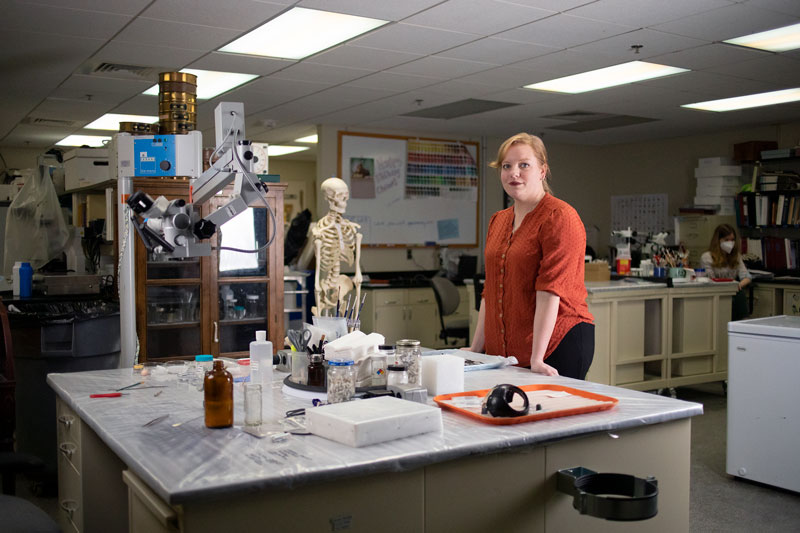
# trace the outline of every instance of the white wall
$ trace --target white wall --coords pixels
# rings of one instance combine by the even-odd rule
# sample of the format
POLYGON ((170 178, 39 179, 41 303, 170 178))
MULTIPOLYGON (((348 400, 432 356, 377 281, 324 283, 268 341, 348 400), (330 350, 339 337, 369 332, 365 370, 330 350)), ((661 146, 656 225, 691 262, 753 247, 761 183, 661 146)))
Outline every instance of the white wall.
MULTIPOLYGON (((571 204, 578 212, 585 223, 599 227, 598 254, 607 256, 610 238, 610 197, 614 195, 664 193, 669 197, 669 215, 676 215, 680 207, 691 204, 696 186, 693 171, 700 157, 722 156, 733 157, 733 144, 754 140, 778 142, 780 148, 800 145, 800 122, 753 128, 743 128, 703 135, 602 147, 549 143, 545 137, 553 176, 552 183, 555 195, 571 204)), ((503 139, 495 138, 471 138, 466 140, 481 141, 481 248, 463 251, 479 255, 482 264, 482 246, 490 215, 502 208, 503 196, 496 170, 488 167, 488 162, 493 160, 503 139)), ((428 269, 438 269, 438 254, 435 249, 419 248, 413 250, 414 260, 407 260, 405 249, 381 249, 369 248, 364 251, 362 267, 365 272, 428 269)), ((322 180, 338 173, 338 128, 330 126, 321 126, 319 132, 317 188, 322 180)), ((327 210, 318 194, 318 213, 327 210)), ((374 133, 393 133, 382 131, 370 131, 374 133)), ((402 132, 408 136, 416 133, 402 132)))

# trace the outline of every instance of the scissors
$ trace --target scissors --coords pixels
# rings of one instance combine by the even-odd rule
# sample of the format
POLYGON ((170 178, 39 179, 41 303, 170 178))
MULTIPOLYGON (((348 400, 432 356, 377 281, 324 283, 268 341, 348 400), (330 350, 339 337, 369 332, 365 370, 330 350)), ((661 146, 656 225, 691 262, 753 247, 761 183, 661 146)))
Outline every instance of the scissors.
POLYGON ((288 334, 290 341, 295 347, 295 349, 302 352, 307 350, 307 348, 312 336, 311 331, 307 330, 299 331, 301 330, 290 330, 288 334))

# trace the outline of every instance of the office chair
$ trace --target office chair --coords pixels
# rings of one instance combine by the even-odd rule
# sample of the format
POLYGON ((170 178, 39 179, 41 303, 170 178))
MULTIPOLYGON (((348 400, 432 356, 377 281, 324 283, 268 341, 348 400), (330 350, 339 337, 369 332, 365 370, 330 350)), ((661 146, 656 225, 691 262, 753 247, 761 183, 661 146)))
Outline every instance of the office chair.
POLYGON ((439 311, 441 329, 439 338, 444 340, 445 344, 450 344, 449 338, 454 337, 453 345, 457 344, 459 338, 465 339, 465 345, 469 345, 469 319, 458 319, 445 322, 445 317, 453 314, 459 306, 460 300, 458 289, 449 279, 439 276, 435 276, 430 280, 436 299, 439 311))
POLYGON ((32 472, 43 468, 43 461, 32 455, 13 451, 13 435, 15 420, 15 381, 13 351, 9 322, 6 308, 0 296, 0 335, 3 339, 0 343, 0 413, 2 417, 0 424, 0 476, 2 476, 2 494, 0 494, 0 514, 3 518, 3 531, 61 531, 56 523, 42 510, 27 500, 14 496, 16 475, 20 473, 32 472))

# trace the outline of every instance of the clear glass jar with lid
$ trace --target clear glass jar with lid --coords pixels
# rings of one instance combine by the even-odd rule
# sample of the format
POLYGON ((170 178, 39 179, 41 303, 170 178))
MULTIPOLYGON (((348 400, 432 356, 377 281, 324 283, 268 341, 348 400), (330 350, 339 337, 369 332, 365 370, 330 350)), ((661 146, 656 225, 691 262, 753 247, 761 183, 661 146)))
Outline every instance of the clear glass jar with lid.
POLYGON ((401 339, 396 342, 396 358, 399 363, 407 367, 408 374, 408 384, 421 386, 421 348, 419 340, 411 339, 401 339))
POLYGON ((400 385, 408 383, 408 376, 407 371, 405 366, 401 365, 392 364, 387 367, 387 386, 393 386, 400 385))
POLYGON ((353 359, 335 359, 328 361, 327 380, 327 399, 328 403, 338 403, 348 401, 355 395, 355 388, 356 375, 354 363, 353 359))

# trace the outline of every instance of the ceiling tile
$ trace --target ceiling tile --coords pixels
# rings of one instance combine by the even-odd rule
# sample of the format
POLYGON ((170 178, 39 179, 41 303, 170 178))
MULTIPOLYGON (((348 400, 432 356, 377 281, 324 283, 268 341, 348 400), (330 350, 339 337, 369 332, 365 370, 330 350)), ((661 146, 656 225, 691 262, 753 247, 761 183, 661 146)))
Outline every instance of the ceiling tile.
POLYGON ((30 113, 29 116, 40 118, 44 118, 60 120, 72 120, 89 122, 99 117, 110 110, 113 106, 107 103, 83 100, 65 100, 61 99, 47 98, 30 113))
POLYGON ((636 60, 645 61, 655 56, 697 47, 709 43, 701 40, 647 29, 642 29, 619 35, 572 48, 571 51, 606 55, 615 59, 621 63, 636 60), (635 45, 643 46, 637 51, 631 47, 635 45))
POLYGON ((798 22, 797 18, 776 12, 759 9, 743 4, 736 4, 701 13, 663 24, 651 26, 651 29, 692 37, 709 41, 719 41, 762 31, 798 22))
POLYGON ((507 90, 519 88, 524 85, 539 81, 543 81, 553 76, 542 70, 535 70, 527 68, 520 68, 516 66, 504 66, 493 69, 487 70, 460 78, 461 81, 493 86, 497 90, 503 89, 507 90))
POLYGON ((426 87, 420 91, 420 95, 435 94, 440 94, 447 97, 452 97, 456 99, 480 98, 486 100, 495 100, 490 98, 486 98, 486 95, 498 92, 495 87, 480 84, 465 82, 458 80, 453 80, 426 87))
POLYGON ((194 24, 212 27, 242 30, 249 30, 262 24, 284 10, 286 6, 261 2, 252 0, 226 0, 222 2, 215 0, 156 0, 140 15, 148 18, 176 22, 194 24))
POLYGON ((34 148, 39 148, 44 149, 53 145, 60 140, 73 133, 73 128, 53 128, 22 124, 15 126, 3 140, 3 145, 8 146, 34 148))
POLYGON ((151 82, 144 80, 140 81, 130 80, 124 80, 99 76, 73 75, 63 82, 60 87, 61 89, 95 95, 106 94, 112 96, 120 96, 124 98, 132 97, 143 92, 153 85, 151 82))
POLYGON ((318 9, 391 21, 398 21, 438 4, 443 0, 410 0, 381 2, 358 0, 302 0, 297 4, 301 7, 318 9))
POLYGON ((219 52, 212 52, 187 65, 187 68, 216 71, 231 72, 250 74, 256 74, 262 76, 271 74, 296 63, 295 61, 219 52))
POLYGON ((379 72, 350 82, 344 85, 347 86, 381 89, 388 89, 400 91, 406 91, 434 84, 442 80, 439 78, 401 74, 390 72, 379 72))
POLYGON ((388 71, 403 74, 409 74, 423 76, 449 78, 457 78, 471 74, 491 69, 497 66, 489 63, 446 58, 438 56, 431 56, 425 58, 416 60, 394 68, 388 71))
POLYGON ((372 48, 361 46, 345 44, 316 55, 306 61, 307 63, 377 70, 384 70, 422 57, 417 54, 372 48))
POLYGON ((708 68, 706 71, 759 81, 764 80, 774 84, 784 84, 784 88, 800 86, 800 61, 779 55, 770 54, 760 58, 747 61, 708 68))
POLYGON ((591 19, 618 23, 638 27, 646 27, 667 22, 710 10, 731 5, 730 0, 673 0, 661 2, 632 2, 628 0, 600 0, 584 6, 578 7, 570 11, 570 14, 591 19))
POLYGON ((710 72, 692 71, 672 76, 641 82, 636 85, 659 87, 692 92, 712 96, 716 99, 768 91, 772 85, 768 82, 757 80, 748 80, 710 72))
POLYGON ((432 54, 470 42, 477 39, 476 35, 452 31, 437 30, 401 23, 396 23, 379 29, 365 36, 356 39, 352 43, 362 46, 391 50, 423 55, 432 54))
POLYGON ((498 2, 494 0, 449 0, 405 20, 404 23, 487 36, 554 15, 555 11, 498 2))
POLYGON ((261 95, 268 100, 275 99, 286 101, 318 92, 331 87, 331 83, 324 83, 318 80, 312 81, 303 81, 284 79, 273 77, 265 77, 254 81, 242 88, 237 90, 237 92, 248 93, 256 93, 261 95))
POLYGON ((150 45, 170 47, 175 46, 180 48, 210 51, 215 50, 239 36, 241 32, 234 30, 159 20, 140 17, 132 22, 116 36, 115 40, 127 43, 146 43, 150 45))
POLYGON ((93 12, 63 7, 47 7, 10 0, 3 0, 3 14, 0 18, 0 30, 46 31, 49 36, 60 35, 89 38, 110 38, 132 20, 131 16, 111 13, 93 12))
POLYGON ((119 63, 129 65, 156 67, 163 67, 165 71, 174 70, 180 70, 206 53, 200 50, 193 50, 171 46, 144 44, 140 43, 133 46, 127 42, 112 40, 102 47, 93 58, 99 61, 113 63, 119 63))
POLYGON ((564 48, 572 47, 628 32, 638 29, 634 27, 604 22, 564 14, 560 14, 552 17, 537 21, 506 32, 498 33, 495 37, 510 40, 538 44, 551 47, 564 48))
MULTIPOLYGON (((69 0, 69 7, 74 9, 130 15, 135 15, 141 12, 153 0, 69 0)), ((40 6, 47 6, 60 8, 64 8, 65 0, 35 0, 35 3, 40 6)))
POLYGON ((112 110, 114 113, 129 114, 134 114, 149 115, 158 114, 158 98, 154 96, 139 94, 121 103, 112 110))
POLYGON ((652 57, 651 60, 658 63, 694 70, 701 70, 707 68, 754 59, 766 56, 763 52, 742 47, 715 43, 652 57))
POLYGON ((272 78, 335 84, 347 82, 371 74, 370 70, 345 67, 338 67, 302 62, 289 67, 270 76, 272 78))
POLYGON ((549 79, 566 76, 619 64, 619 60, 609 56, 594 54, 590 48, 582 51, 564 50, 550 54, 514 64, 514 68, 530 70, 533 76, 528 83, 532 83, 549 79))
POLYGON ((506 40, 488 37, 441 52, 439 56, 452 58, 486 62, 504 65, 533 58, 557 51, 558 49, 545 46, 506 40))
POLYGON ((770 10, 781 13, 792 15, 796 17, 800 17, 800 3, 795 0, 747 0, 746 5, 750 7, 761 8, 770 10))

